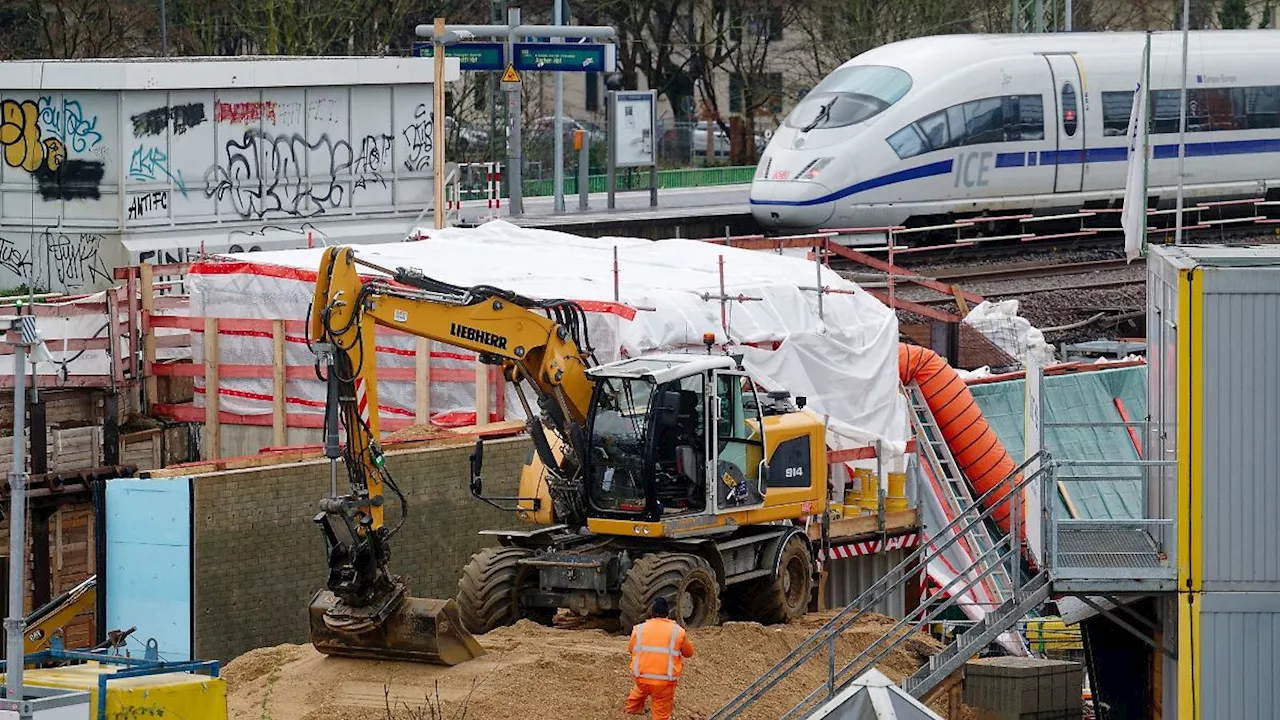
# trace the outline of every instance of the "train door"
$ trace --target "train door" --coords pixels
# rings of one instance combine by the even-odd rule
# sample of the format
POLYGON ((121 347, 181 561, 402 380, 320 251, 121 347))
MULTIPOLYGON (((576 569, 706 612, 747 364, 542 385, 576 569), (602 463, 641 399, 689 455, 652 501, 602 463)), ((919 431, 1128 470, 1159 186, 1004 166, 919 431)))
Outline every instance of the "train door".
POLYGON ((1085 103, 1080 70, 1076 57, 1071 54, 1044 54, 1044 58, 1048 64, 1053 90, 1053 102, 1046 105, 1046 109, 1052 109, 1054 119, 1047 123, 1048 127, 1056 129, 1056 151, 1052 155, 1055 162, 1055 193, 1081 192, 1083 183, 1086 130, 1084 113, 1085 103))

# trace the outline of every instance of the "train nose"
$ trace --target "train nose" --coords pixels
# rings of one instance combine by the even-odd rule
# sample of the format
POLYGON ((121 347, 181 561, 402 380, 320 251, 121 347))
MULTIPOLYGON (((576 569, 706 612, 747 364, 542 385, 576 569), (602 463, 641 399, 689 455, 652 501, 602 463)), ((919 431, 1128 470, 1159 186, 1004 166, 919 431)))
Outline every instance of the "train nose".
POLYGON ((756 221, 768 230, 794 230, 799 231, 816 230, 825 225, 834 214, 835 204, 829 188, 817 182, 798 182, 757 181, 752 184, 750 194, 751 209, 756 221))

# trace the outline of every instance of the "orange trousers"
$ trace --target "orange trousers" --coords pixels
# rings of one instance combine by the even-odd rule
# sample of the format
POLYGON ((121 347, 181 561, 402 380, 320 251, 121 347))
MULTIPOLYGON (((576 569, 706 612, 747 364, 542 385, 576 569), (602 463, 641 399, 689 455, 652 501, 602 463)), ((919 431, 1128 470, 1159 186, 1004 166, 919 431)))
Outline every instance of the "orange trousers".
POLYGON ((637 679, 625 703, 624 712, 628 714, 641 715, 645 714, 645 704, 646 698, 652 698, 652 720, 669 720, 672 716, 675 692, 678 683, 664 680, 646 680, 637 679))

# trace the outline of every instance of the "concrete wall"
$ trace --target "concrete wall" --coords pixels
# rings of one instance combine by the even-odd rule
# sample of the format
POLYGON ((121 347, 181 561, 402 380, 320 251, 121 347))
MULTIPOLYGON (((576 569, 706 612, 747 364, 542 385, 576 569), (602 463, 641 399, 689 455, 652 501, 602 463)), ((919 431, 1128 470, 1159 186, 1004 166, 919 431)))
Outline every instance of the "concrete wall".
MULTIPOLYGON (((307 604, 325 582, 325 550, 322 535, 312 521, 318 500, 328 492, 328 462, 311 462, 197 476, 194 483, 195 629, 197 658, 228 661, 250 649, 284 643, 305 643, 308 636, 307 604)), ((467 487, 468 459, 473 444, 465 441, 454 447, 388 453, 387 466, 409 499, 409 520, 392 541, 392 569, 405 577, 414 596, 453 597, 457 591, 457 577, 472 553, 488 542, 476 533, 480 530, 515 526, 515 519, 472 498, 467 487)), ((524 437, 487 442, 485 453, 486 492, 513 494, 519 469, 532 447, 524 437)), ((339 467, 339 490, 347 488, 346 472, 339 467)))

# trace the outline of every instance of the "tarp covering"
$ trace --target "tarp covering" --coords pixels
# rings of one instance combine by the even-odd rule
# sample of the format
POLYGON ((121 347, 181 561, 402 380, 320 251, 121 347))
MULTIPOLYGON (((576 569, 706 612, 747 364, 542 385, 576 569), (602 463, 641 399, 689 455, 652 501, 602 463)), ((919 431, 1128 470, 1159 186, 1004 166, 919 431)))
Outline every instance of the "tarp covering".
MULTIPOLYGON (((1130 367, 1044 376, 1042 392, 1043 419, 1047 423, 1114 423, 1123 421, 1119 407, 1125 408, 1128 421, 1140 421, 1146 417, 1146 365, 1130 367)), ((1144 517, 1141 477, 1144 469, 1138 467, 1073 467, 1062 470, 1062 475, 1105 476, 1105 480, 1080 481, 1060 478, 1080 519, 1127 519, 1144 517)), ((1045 426, 1045 447, 1051 455, 1062 459, 1096 461, 1130 461, 1140 459, 1130 433, 1123 427, 1054 427, 1045 426)), ((1024 458, 1024 379, 970 385, 970 389, 985 418, 1016 462, 1020 464, 1024 458)), ((1071 518, 1065 499, 1059 494, 1060 517, 1071 518)), ((1135 428, 1139 441, 1146 442, 1139 428, 1135 428)))
MULTIPOLYGON (((824 294, 820 316, 815 263, 804 259, 689 240, 595 239, 493 221, 475 229, 415 230, 416 241, 356 246, 357 256, 384 268, 408 267, 455 285, 489 284, 541 299, 562 298, 584 302, 591 339, 602 362, 656 350, 698 350, 705 332, 710 332, 734 345, 754 344, 758 349, 746 348, 746 365, 769 389, 782 388, 807 396, 811 410, 831 417, 833 447, 850 447, 877 438, 885 440, 888 454, 899 457, 908 435, 905 404, 897 392, 897 321, 893 312, 858 287, 827 268, 820 269, 820 283, 834 292, 824 294), (721 285, 731 301, 720 303, 721 285), (615 304, 615 247, 617 264, 615 304)), ((302 321, 306 317, 323 248, 236 254, 224 262, 195 263, 189 276, 192 315, 302 321)), ((270 414, 270 379, 228 379, 220 384, 221 409, 242 414, 270 414)), ((250 364, 271 364, 271 338, 246 335, 220 339, 222 360, 250 364)), ((432 412, 442 415, 474 413, 473 388, 432 383, 432 412)), ((317 381, 290 379, 287 392, 290 412, 323 413, 324 386, 317 381)), ((382 415, 412 415, 414 404, 412 382, 379 381, 382 415)), ((413 337, 390 335, 379 339, 378 367, 413 367, 413 337)), ((470 368, 470 355, 439 344, 433 347, 433 370, 441 364, 470 368)), ((302 338, 289 338, 288 361, 292 366, 311 362, 302 338)), ((507 414, 519 418, 519 404, 507 402, 507 414)))

